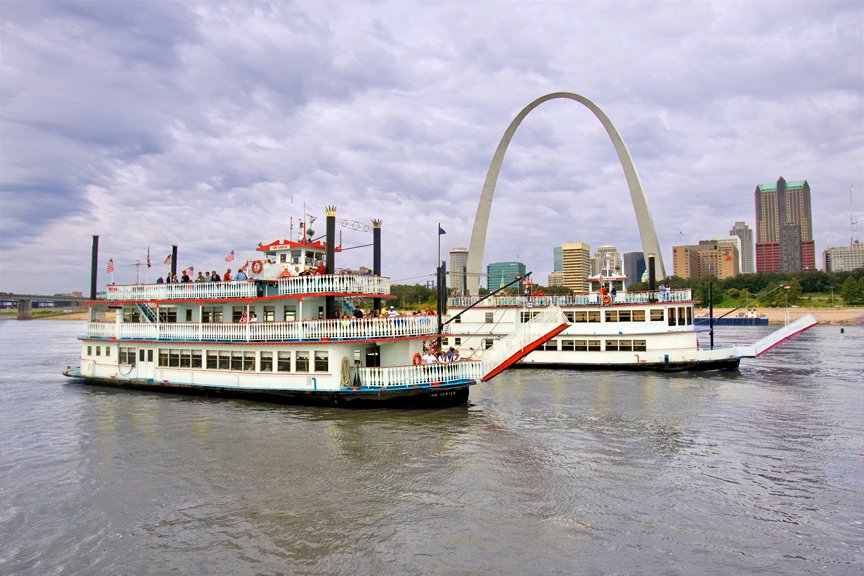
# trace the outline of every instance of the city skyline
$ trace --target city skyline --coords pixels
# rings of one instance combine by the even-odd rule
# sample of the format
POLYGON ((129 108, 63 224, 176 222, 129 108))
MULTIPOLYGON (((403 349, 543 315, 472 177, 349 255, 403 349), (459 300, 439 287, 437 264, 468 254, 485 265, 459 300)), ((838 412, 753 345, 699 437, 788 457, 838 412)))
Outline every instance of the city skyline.
MULTIPOLYGON (((294 235, 306 213, 322 217, 325 204, 337 206, 344 249, 369 245, 371 219, 382 219, 382 273, 398 285, 433 281, 440 239, 442 255, 469 242, 484 178, 504 129, 528 102, 557 90, 582 94, 600 106, 618 128, 639 173, 668 269, 674 245, 685 238, 724 233, 734 221, 753 222, 752 189, 781 175, 811 183, 815 253, 849 243, 851 221, 864 219, 864 7, 860 2, 500 3, 493 12, 478 3, 283 3, 261 4, 154 2, 103 3, 6 0, 0 13, 0 96, 0 292, 88 292, 92 235, 100 235, 99 284, 107 284, 106 263, 113 259, 117 283, 134 282, 135 262, 151 256, 150 282, 167 269, 162 260, 177 244, 180 268, 225 269, 224 254, 235 250, 234 268, 254 254, 255 246, 294 235)), ((642 249, 624 174, 606 134, 586 109, 553 100, 530 114, 512 141, 496 188, 483 263, 519 260, 541 280, 553 270, 547 247, 578 239, 615 244, 622 254, 642 249)), ((355 269, 372 264, 371 248, 339 252, 335 266, 355 269)))

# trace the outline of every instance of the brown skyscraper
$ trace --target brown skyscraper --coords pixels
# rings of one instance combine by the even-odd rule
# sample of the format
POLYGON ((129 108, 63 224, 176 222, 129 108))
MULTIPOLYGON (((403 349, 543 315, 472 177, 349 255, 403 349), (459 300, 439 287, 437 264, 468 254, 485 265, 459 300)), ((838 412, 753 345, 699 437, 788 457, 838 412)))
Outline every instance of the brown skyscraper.
POLYGON ((812 236, 812 224, 810 186, 806 180, 802 181, 787 182, 781 176, 776 185, 766 184, 758 185, 755 192, 756 226, 756 272, 796 272, 802 270, 815 270, 815 251, 812 236))

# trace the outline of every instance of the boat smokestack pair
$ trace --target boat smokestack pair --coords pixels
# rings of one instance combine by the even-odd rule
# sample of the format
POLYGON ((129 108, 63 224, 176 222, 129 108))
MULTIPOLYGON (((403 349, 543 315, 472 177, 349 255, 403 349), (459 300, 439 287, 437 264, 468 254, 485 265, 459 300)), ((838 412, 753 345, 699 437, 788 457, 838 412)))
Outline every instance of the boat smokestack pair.
POLYGON ((654 291, 656 288, 656 280, 655 259, 655 255, 648 255, 648 274, 649 291, 654 291))

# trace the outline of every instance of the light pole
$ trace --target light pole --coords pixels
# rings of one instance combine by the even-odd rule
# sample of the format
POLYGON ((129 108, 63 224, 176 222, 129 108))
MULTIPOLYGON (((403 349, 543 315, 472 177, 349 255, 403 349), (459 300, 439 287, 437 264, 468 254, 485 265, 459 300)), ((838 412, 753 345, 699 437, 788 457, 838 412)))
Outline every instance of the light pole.
POLYGON ((785 325, 789 325, 789 318, 788 299, 788 295, 790 288, 789 284, 783 286, 784 290, 785 302, 785 325))

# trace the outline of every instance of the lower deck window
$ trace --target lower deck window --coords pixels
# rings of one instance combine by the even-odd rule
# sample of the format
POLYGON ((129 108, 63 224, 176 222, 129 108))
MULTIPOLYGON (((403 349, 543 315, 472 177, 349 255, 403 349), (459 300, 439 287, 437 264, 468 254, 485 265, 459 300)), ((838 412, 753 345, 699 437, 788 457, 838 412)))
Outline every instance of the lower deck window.
POLYGON ((315 372, 329 372, 329 353, 326 351, 314 351, 314 364, 315 372))
POLYGON ((291 351, 279 351, 278 354, 277 370, 280 372, 291 372, 291 351))
POLYGON ((269 351, 265 352, 261 352, 260 355, 260 368, 259 368, 261 372, 273 372, 273 353, 269 351))
POLYGON ((135 365, 135 349, 127 347, 119 347, 119 364, 130 365, 135 365))
POLYGON ((309 356, 309 351, 298 351, 296 354, 295 363, 297 372, 309 372, 310 367, 309 356))
POLYGON ((553 339, 543 343, 540 347, 541 350, 550 351, 558 351, 558 342, 553 339))

